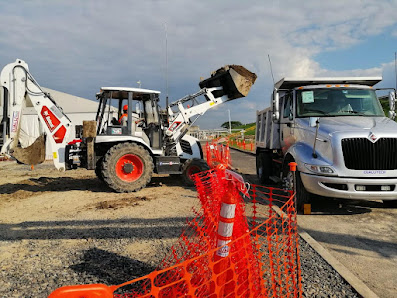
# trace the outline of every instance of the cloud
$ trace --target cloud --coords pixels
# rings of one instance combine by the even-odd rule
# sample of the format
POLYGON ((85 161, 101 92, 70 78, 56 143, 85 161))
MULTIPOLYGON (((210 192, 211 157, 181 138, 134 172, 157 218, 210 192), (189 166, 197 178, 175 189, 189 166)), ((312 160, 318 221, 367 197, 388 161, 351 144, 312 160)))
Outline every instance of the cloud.
MULTIPOLYGON (((239 115, 241 122, 253 121, 255 114, 251 106, 261 110, 268 103, 272 86, 272 81, 267 54, 271 57, 275 81, 285 76, 316 76, 382 73, 383 65, 368 69, 357 69, 341 72, 324 69, 315 59, 316 54, 352 47, 369 37, 384 32, 397 23, 394 14, 397 1, 342 0, 324 2, 312 0, 304 1, 216 1, 208 2, 188 0, 162 1, 97 1, 91 0, 43 1, 10 1, 3 3, 0 13, 0 64, 4 65, 20 57, 27 61, 33 74, 41 85, 91 99, 101 86, 110 85, 137 86, 136 82, 140 79, 143 88, 162 90, 162 103, 166 92, 165 47, 165 35, 164 24, 167 23, 168 49, 168 74, 170 99, 174 100, 198 90, 199 77, 208 77, 210 72, 226 64, 240 64, 257 73, 258 79, 247 98, 227 104, 234 115, 239 115)), ((215 112, 209 111, 199 123, 206 127, 215 126, 225 118, 220 111, 215 112)))

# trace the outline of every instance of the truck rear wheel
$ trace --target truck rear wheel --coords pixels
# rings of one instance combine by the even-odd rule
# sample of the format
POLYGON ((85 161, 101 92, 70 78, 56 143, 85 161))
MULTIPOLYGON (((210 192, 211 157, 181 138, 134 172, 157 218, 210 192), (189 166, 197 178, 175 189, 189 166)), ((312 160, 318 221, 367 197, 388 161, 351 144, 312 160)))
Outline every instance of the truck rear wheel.
POLYGON ((193 158, 188 160, 183 164, 182 169, 182 178, 185 184, 189 186, 194 186, 194 184, 193 175, 197 173, 205 171, 210 169, 206 161, 202 160, 204 159, 193 158))
POLYGON ((117 192, 132 192, 140 190, 150 182, 154 167, 152 159, 148 151, 141 146, 133 143, 120 143, 110 148, 104 157, 102 165, 102 174, 104 180, 108 186, 117 192))
POLYGON ((263 184, 269 181, 270 175, 271 177, 272 167, 272 153, 268 151, 263 151, 265 152, 258 152, 256 156, 256 163, 257 177, 260 183, 263 184))
MULTIPOLYGON (((305 188, 302 182, 301 177, 301 173, 298 171, 295 172, 296 180, 296 190, 295 199, 296 205, 295 207, 297 212, 301 214, 303 213, 304 204, 309 204, 311 199, 311 195, 305 188)), ((293 174, 294 173, 289 170, 288 162, 284 168, 283 174, 284 180, 286 185, 284 186, 288 189, 293 190, 294 188, 294 183, 293 174)))

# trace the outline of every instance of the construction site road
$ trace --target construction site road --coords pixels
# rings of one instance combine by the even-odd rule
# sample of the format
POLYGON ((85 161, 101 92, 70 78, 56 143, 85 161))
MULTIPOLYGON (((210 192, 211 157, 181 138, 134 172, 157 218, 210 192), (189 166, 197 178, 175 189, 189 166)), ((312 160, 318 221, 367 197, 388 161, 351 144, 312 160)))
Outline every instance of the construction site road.
MULTIPOLYGON (((396 297, 397 289, 397 209, 386 209, 380 200, 366 201, 361 201, 324 198, 317 196, 313 198, 311 215, 298 215, 298 222, 299 228, 305 231, 330 252, 329 253, 360 279, 373 291, 381 297, 396 297)), ((255 160, 255 156, 231 149, 231 159, 235 168, 244 175, 247 180, 257 184, 255 160)))
POLYGON ((119 284, 147 274, 154 270, 166 255, 170 246, 175 243, 185 226, 188 218, 195 216, 191 209, 197 202, 195 189, 186 187, 177 177, 155 175, 147 187, 136 193, 114 193, 101 182, 92 171, 81 169, 63 172, 56 171, 51 161, 38 165, 32 171, 29 166, 6 161, 0 164, 0 297, 46 297, 58 287, 69 285, 93 283, 119 284))

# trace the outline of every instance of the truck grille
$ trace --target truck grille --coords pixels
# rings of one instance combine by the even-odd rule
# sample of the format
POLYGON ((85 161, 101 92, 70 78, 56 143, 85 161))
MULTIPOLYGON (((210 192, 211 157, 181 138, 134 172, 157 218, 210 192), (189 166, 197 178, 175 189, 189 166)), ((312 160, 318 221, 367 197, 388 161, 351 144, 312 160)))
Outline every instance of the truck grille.
POLYGON ((397 138, 380 138, 374 144, 366 138, 350 138, 348 139, 342 139, 342 147, 345 165, 348 169, 361 170, 392 170, 397 169, 397 138))
POLYGON ((183 152, 188 154, 191 155, 193 154, 191 146, 189 142, 185 140, 181 139, 180 142, 181 148, 183 152))

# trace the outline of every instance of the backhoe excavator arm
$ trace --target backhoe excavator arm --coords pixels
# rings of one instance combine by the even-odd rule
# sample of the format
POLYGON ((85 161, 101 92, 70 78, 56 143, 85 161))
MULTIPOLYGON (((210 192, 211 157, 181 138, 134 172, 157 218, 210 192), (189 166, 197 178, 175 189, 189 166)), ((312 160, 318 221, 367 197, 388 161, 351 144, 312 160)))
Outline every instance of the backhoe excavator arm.
POLYGON ((9 154, 25 164, 34 164, 42 162, 43 153, 45 149, 45 140, 43 136, 39 137, 33 144, 25 148, 18 147, 19 136, 21 125, 22 109, 27 106, 32 106, 36 112, 51 146, 54 164, 57 169, 62 170, 66 170, 65 159, 65 151, 66 147, 72 127, 70 120, 56 104, 49 94, 45 93, 29 72, 28 65, 23 60, 17 59, 16 62, 6 65, 1 72, 0 77, 0 87, 4 87, 4 106, 2 110, 6 112, 3 116, 3 145, 1 149, 1 153, 9 154))

